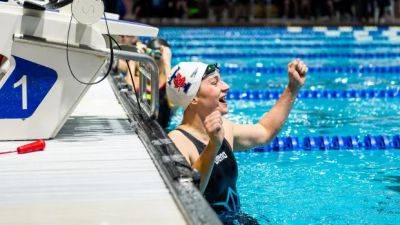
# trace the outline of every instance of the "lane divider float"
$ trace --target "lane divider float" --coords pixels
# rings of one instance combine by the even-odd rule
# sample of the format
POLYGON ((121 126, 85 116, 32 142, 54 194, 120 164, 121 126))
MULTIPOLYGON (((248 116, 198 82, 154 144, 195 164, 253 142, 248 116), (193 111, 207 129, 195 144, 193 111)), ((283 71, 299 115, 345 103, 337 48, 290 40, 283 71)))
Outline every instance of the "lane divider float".
MULTIPOLYGON (((366 66, 348 66, 344 67, 309 67, 308 73, 344 73, 351 74, 368 73, 391 74, 400 74, 400 66, 370 66, 372 67, 366 66)), ((236 67, 222 66, 220 70, 223 74, 247 73, 260 73, 264 74, 279 73, 286 73, 288 68, 282 67, 236 67)))
POLYGON ((174 57, 179 58, 195 57, 210 58, 244 58, 248 57, 255 58, 303 58, 301 59, 308 58, 308 59, 313 58, 321 59, 328 58, 340 58, 363 59, 381 59, 396 58, 400 58, 400 53, 265 53, 243 52, 239 52, 241 53, 235 52, 237 53, 204 53, 200 54, 186 53, 178 53, 174 54, 174 57))
POLYGON ((353 136, 321 136, 311 137, 307 136, 301 139, 298 137, 278 137, 273 139, 270 144, 263 146, 257 147, 252 149, 252 151, 257 152, 285 151, 303 151, 326 150, 356 150, 360 149, 369 150, 400 149, 400 135, 395 135, 391 137, 384 135, 377 135, 375 136, 367 135, 363 137, 353 136))
MULTIPOLYGON (((344 99, 359 98, 363 99, 378 98, 384 98, 388 99, 393 98, 400 98, 400 89, 376 90, 364 89, 366 90, 301 90, 298 95, 298 98, 303 99, 344 99)), ((283 90, 246 90, 248 91, 230 90, 226 98, 228 100, 274 100, 279 98, 283 90)))

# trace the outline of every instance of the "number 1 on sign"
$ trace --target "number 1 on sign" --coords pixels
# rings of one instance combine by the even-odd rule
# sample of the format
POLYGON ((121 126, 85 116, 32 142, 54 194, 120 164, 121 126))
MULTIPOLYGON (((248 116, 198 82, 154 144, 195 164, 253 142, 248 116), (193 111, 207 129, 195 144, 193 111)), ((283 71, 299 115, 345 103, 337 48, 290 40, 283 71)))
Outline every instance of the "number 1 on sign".
POLYGON ((14 88, 16 88, 22 85, 22 107, 25 111, 27 108, 28 103, 27 100, 27 78, 25 74, 18 82, 14 83, 14 88))

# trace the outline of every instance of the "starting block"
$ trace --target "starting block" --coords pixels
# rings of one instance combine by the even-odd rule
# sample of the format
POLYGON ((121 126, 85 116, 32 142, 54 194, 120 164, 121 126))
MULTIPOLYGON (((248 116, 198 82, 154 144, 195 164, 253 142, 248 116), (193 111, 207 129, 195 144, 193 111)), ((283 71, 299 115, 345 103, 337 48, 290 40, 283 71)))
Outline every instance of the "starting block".
POLYGON ((67 63, 67 43, 69 44, 68 53, 71 70, 83 82, 93 82, 99 76, 104 75, 109 57, 109 50, 106 44, 108 31, 113 35, 145 36, 154 37, 159 33, 157 28, 137 23, 123 21, 113 18, 106 21, 104 17, 91 25, 79 23, 72 17, 71 5, 66 5, 59 9, 48 9, 29 7, 11 2, 0 2, 0 25, 2 31, 0 35, 0 55, 8 59, 10 69, 0 80, 0 140, 18 140, 47 139, 55 137, 88 89, 88 85, 81 84, 73 78, 67 63))

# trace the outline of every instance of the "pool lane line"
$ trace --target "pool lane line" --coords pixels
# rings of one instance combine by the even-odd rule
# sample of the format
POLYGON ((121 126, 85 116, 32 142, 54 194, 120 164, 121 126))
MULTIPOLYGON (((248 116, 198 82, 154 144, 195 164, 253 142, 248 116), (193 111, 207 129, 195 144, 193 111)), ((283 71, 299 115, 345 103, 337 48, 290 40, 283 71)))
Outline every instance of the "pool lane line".
POLYGON ((367 135, 363 137, 355 136, 321 136, 311 137, 307 136, 303 138, 295 137, 278 137, 273 139, 270 144, 263 146, 257 147, 252 149, 253 152, 261 152, 284 151, 306 151, 329 150, 375 150, 396 149, 400 149, 400 136, 398 135, 391 136, 381 135, 367 135))
POLYGON ((382 35, 381 36, 367 35, 361 35, 341 36, 327 35, 315 36, 317 35, 311 36, 306 34, 298 35, 285 35, 276 34, 272 35, 251 35, 229 36, 224 35, 216 36, 202 36, 196 35, 184 36, 180 36, 170 37, 163 35, 163 37, 169 41, 175 42, 180 41, 184 42, 196 41, 200 42, 201 41, 205 42, 210 41, 225 41, 228 39, 231 41, 253 41, 267 39, 271 39, 277 41, 309 41, 313 40, 324 41, 331 41, 335 42, 346 41, 361 41, 359 40, 368 41, 390 41, 394 43, 398 43, 400 37, 398 34, 390 36, 386 36, 382 35))
POLYGON ((190 41, 173 43, 175 42, 171 40, 171 44, 174 49, 182 48, 187 49, 187 48, 191 49, 196 48, 220 48, 218 49, 224 48, 229 49, 234 48, 238 49, 247 48, 258 48, 275 49, 298 48, 312 48, 310 49, 319 48, 360 48, 365 49, 388 48, 400 48, 400 44, 396 43, 276 43, 272 42, 266 43, 251 43, 247 42, 229 43, 190 43, 190 41))
POLYGON ((175 53, 173 57, 180 58, 189 58, 188 61, 191 57, 212 58, 256 58, 291 58, 314 59, 337 58, 360 59, 385 59, 400 58, 400 53, 270 53, 266 52, 262 53, 244 52, 237 52, 235 53, 203 53, 199 54, 189 53, 175 53))
MULTIPOLYGON (((374 98, 389 99, 400 98, 400 89, 375 90, 369 89, 363 90, 301 90, 298 95, 298 99, 369 99, 374 98)), ((244 91, 236 90, 232 90, 228 92, 226 99, 229 100, 255 100, 253 101, 262 100, 275 100, 279 98, 283 90, 250 90, 244 91)))
MULTIPOLYGON (((308 73, 333 73, 337 74, 338 73, 343 74, 341 73, 352 74, 368 73, 389 74, 400 74, 400 66, 326 66, 324 67, 309 67, 308 73)), ((221 66, 220 71, 223 75, 224 74, 234 75, 238 73, 262 73, 268 75, 268 74, 283 73, 287 73, 287 68, 279 66, 272 66, 266 67, 262 66, 248 67, 250 66, 242 67, 231 66, 221 66)))
POLYGON ((164 27, 160 29, 162 30, 181 31, 186 30, 190 30, 190 33, 192 33, 191 30, 204 31, 202 30, 211 31, 245 31, 252 30, 265 32, 272 31, 275 33, 276 31, 289 32, 294 30, 298 31, 307 32, 320 32, 334 30, 338 30, 343 32, 360 31, 367 31, 371 32, 384 31, 391 30, 396 31, 400 30, 400 26, 380 25, 378 26, 303 26, 305 27, 297 26, 275 26, 271 27, 261 26, 254 26, 250 27, 236 26, 229 27, 223 26, 207 27, 199 29, 198 27, 194 26, 189 26, 184 28, 178 27, 164 27))

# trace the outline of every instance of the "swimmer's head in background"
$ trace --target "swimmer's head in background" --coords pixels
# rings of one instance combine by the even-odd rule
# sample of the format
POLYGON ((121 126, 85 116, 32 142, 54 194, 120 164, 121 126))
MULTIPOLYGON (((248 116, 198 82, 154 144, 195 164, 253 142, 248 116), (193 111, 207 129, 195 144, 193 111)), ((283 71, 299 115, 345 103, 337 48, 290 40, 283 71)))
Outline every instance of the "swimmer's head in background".
POLYGON ((159 38, 156 38, 152 39, 146 44, 148 49, 146 51, 147 54, 153 57, 157 60, 159 60, 162 56, 162 54, 160 50, 162 46, 164 46, 170 48, 170 46, 166 40, 159 38))
POLYGON ((160 46, 165 46, 169 48, 171 48, 167 41, 161 38, 155 38, 148 41, 147 46, 147 47, 155 50, 158 50, 162 47, 160 46))
POLYGON ((138 37, 134 36, 130 36, 122 35, 121 38, 121 42, 122 44, 133 45, 137 45, 135 44, 139 41, 138 37))
POLYGON ((174 106, 178 106, 184 109, 190 104, 197 94, 200 88, 201 81, 207 76, 206 70, 210 70, 208 65, 201 62, 182 62, 177 65, 173 67, 170 73, 167 78, 167 87, 166 89, 167 95, 170 101, 174 106))

